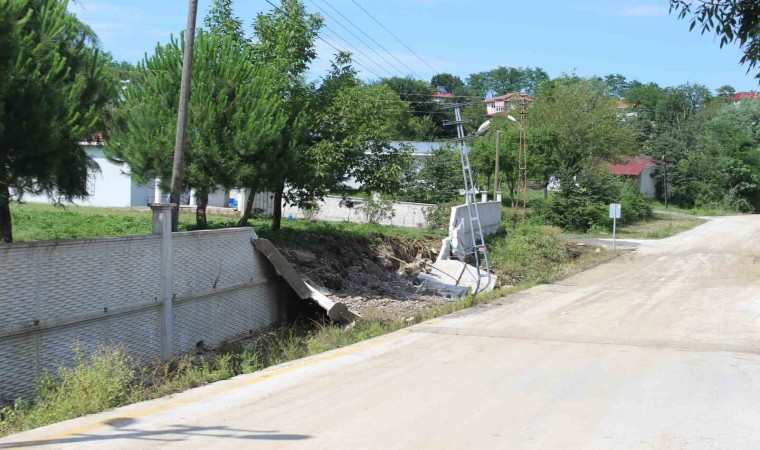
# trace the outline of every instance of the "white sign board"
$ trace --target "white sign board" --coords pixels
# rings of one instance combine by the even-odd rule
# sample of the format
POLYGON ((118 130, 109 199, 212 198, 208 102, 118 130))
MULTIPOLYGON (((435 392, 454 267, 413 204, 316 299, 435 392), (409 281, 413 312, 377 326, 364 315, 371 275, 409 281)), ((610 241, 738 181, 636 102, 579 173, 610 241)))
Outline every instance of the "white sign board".
POLYGON ((622 205, 613 203, 609 205, 609 217, 613 219, 620 219, 621 217, 621 206, 622 205))

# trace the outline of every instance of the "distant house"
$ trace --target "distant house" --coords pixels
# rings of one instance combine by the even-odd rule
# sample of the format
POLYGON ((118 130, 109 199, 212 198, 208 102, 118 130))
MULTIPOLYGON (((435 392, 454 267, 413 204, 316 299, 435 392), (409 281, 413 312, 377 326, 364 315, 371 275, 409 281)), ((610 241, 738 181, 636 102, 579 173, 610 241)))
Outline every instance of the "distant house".
POLYGON ((533 97, 516 92, 512 92, 496 97, 490 98, 484 101, 486 105, 487 113, 488 116, 507 115, 511 111, 519 107, 520 103, 523 99, 527 104, 533 101, 533 97))
POLYGON ((453 94, 449 93, 444 86, 437 86, 437 91, 432 97, 434 102, 439 102, 437 103, 443 102, 443 101, 452 99, 454 97, 453 94))
POLYGON ((743 92, 739 92, 733 95, 728 96, 727 99, 731 101, 737 102, 745 100, 754 100, 758 98, 758 93, 753 91, 748 92, 744 90, 743 92))
POLYGON ((632 106, 626 102, 622 100, 618 100, 616 104, 617 111, 623 120, 637 116, 637 112, 634 110, 632 110, 632 106))
POLYGON ((652 198, 656 196, 656 188, 653 176, 656 169, 661 163, 661 162, 647 155, 638 155, 634 157, 627 157, 622 160, 620 164, 609 164, 609 170, 610 174, 615 175, 624 176, 635 180, 637 187, 644 196, 652 198))
MULTIPOLYGON (((154 193, 153 181, 148 186, 138 183, 128 172, 128 167, 118 165, 107 159, 104 153, 102 136, 96 135, 89 141, 79 143, 86 153, 98 166, 100 170, 88 172, 87 181, 87 188, 89 196, 73 203, 83 206, 116 207, 129 207, 144 206, 153 201, 154 193)), ((30 202, 53 203, 46 195, 24 195, 23 200, 30 202)))

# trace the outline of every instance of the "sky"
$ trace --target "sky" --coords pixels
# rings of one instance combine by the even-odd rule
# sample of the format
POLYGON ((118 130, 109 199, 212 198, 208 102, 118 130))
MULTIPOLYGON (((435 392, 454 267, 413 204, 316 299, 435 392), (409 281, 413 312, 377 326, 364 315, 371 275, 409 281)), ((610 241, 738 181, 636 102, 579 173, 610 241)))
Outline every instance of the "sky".
MULTIPOLYGON (((476 0, 302 0, 308 11, 322 14, 326 24, 317 43, 318 59, 312 63, 310 78, 315 79, 324 75, 337 48, 353 51, 361 77, 365 79, 408 75, 428 81, 435 73, 450 72, 464 79, 470 74, 502 66, 540 66, 553 77, 574 72, 581 77, 615 73, 644 82, 655 82, 662 86, 674 86, 689 82, 703 84, 713 90, 726 84, 734 86, 737 91, 758 90, 758 82, 738 62, 742 54, 736 45, 721 48, 714 35, 688 31, 689 22, 668 13, 669 0, 476 0), (370 13, 371 18, 357 4, 370 13)), ((103 49, 112 53, 116 59, 135 62, 152 53, 157 43, 164 43, 184 29, 187 19, 187 0, 76 0, 68 8, 99 35, 103 49)), ((264 0, 235 0, 235 14, 243 20, 248 32, 257 13, 270 11, 272 7, 264 0)), ((200 27, 212 0, 199 0, 198 23, 200 27)))

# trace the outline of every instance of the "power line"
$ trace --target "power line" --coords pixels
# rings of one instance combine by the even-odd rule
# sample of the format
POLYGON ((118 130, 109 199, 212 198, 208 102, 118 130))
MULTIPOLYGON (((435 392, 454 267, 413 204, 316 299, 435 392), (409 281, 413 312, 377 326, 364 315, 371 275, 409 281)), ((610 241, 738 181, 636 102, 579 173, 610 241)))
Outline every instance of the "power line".
POLYGON ((435 73, 440 73, 434 68, 415 52, 404 43, 400 39, 381 23, 365 9, 359 4, 354 0, 351 1, 368 15, 368 16, 393 37, 402 45, 419 59, 426 65, 435 73))
POLYGON ((322 0, 324 3, 336 12, 345 20, 355 28, 358 30, 393 58, 405 67, 414 75, 421 80, 423 80, 423 78, 417 74, 414 70, 389 51, 373 38, 362 29, 344 15, 337 9, 330 4, 327 0, 322 0))
MULTIPOLYGON (((383 79, 386 78, 378 74, 373 70, 362 64, 354 60, 353 62, 357 65, 367 70, 379 78, 383 79)), ((347 52, 338 48, 317 34, 316 37, 334 49, 339 52, 347 52)), ((275 5, 269 0, 265 1, 277 10, 284 14, 286 13, 275 5)))
MULTIPOLYGON (((371 50, 397 71, 403 76, 405 73, 375 50, 368 44, 349 29, 337 20, 320 6, 312 0, 308 0, 313 4, 328 17, 340 25, 344 29, 349 32, 352 36, 358 40, 367 48, 371 50)), ((328 29, 327 25, 324 26, 328 29)))
MULTIPOLYGON (((341 36, 336 33, 336 32, 325 25, 325 28, 329 31, 345 44, 346 44, 355 50, 369 61, 371 61, 374 65, 387 73, 391 76, 393 76, 393 73, 373 60, 373 59, 356 47, 354 46, 341 36)), ((354 57, 352 60, 356 59, 354 57)))

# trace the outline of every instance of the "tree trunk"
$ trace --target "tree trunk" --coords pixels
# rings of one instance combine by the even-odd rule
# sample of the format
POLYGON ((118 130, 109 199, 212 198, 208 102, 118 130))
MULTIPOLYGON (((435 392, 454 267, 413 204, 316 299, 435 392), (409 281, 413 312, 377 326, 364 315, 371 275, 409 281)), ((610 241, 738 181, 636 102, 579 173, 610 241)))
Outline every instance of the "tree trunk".
POLYGON ((237 226, 240 227, 247 226, 250 219, 253 211, 253 207, 255 199, 256 191, 256 187, 250 189, 246 196, 246 200, 243 211, 241 217, 237 223, 237 226))
POLYGON ((5 184, 0 184, 0 241, 8 243, 12 242, 13 239, 12 234, 12 225, 10 213, 10 194, 8 186, 5 184))
POLYGON ((272 223, 271 227, 273 231, 277 231, 281 228, 282 214, 282 201, 283 197, 284 185, 281 184, 275 191, 274 196, 273 214, 272 223))
POLYGON ((545 180, 544 186, 543 189, 543 193, 544 199, 547 199, 548 197, 548 187, 550 182, 550 178, 548 176, 545 180))
POLYGON ((198 204, 196 210, 196 225, 198 230, 203 230, 208 228, 208 226, 206 214, 206 210, 208 203, 209 194, 207 189, 200 189, 198 199, 198 204))

